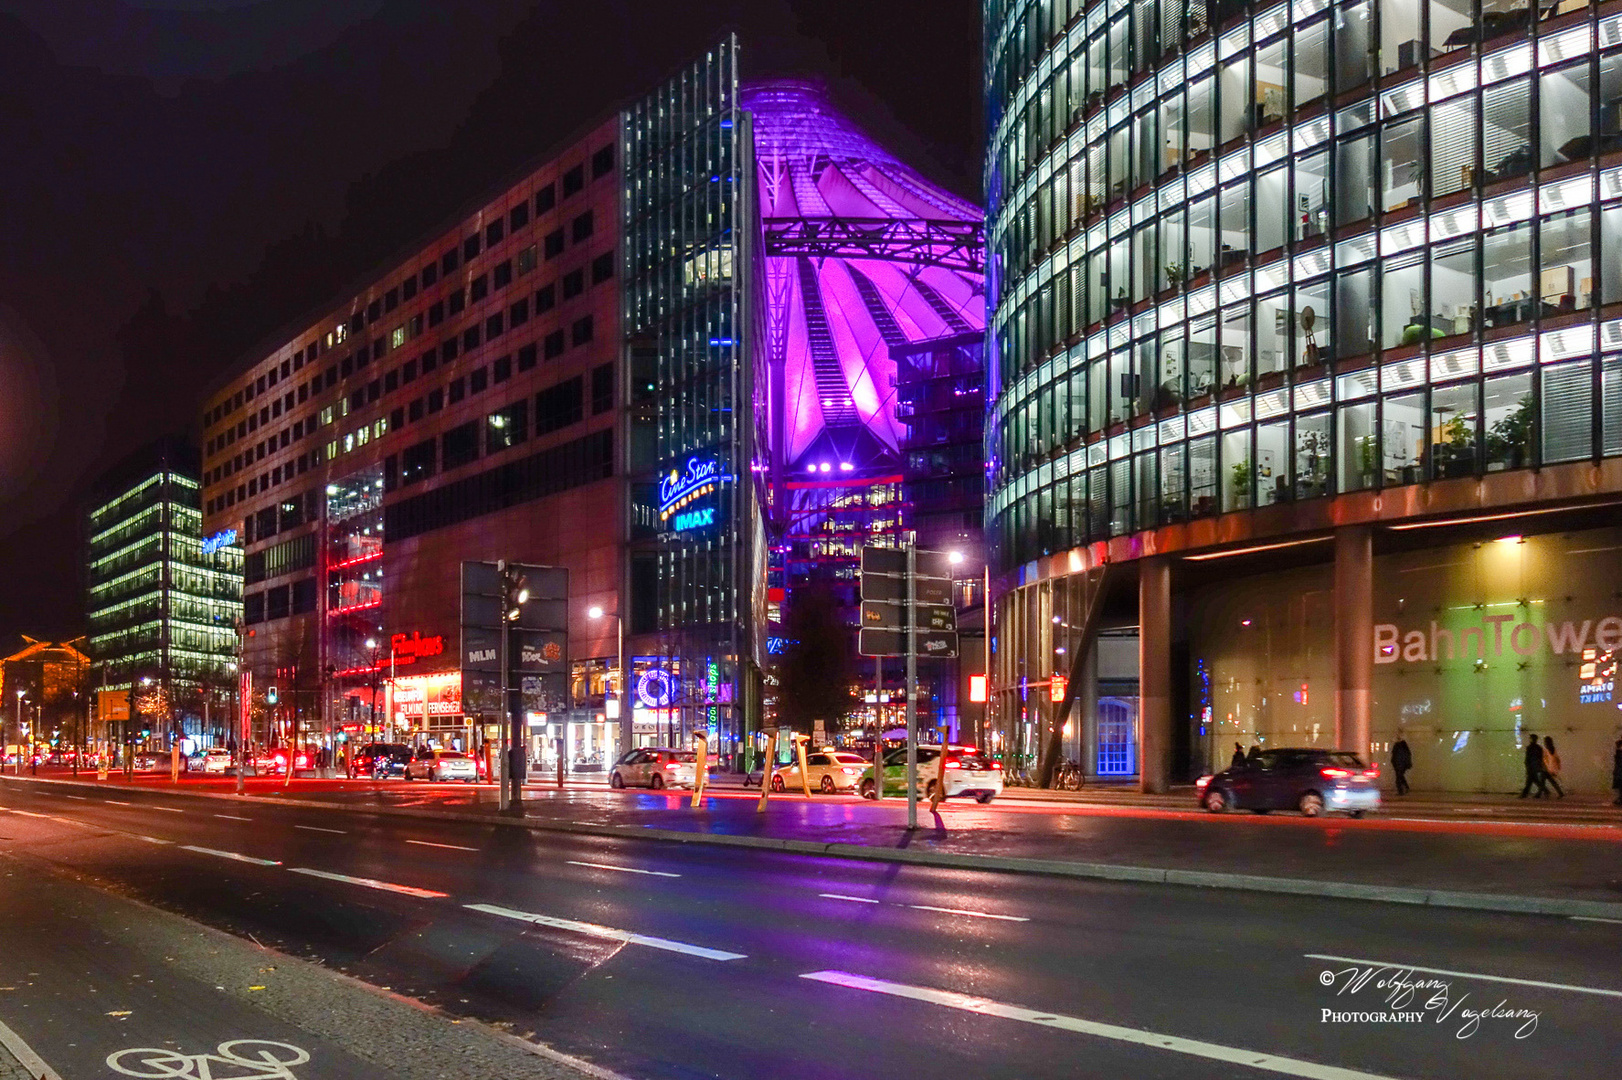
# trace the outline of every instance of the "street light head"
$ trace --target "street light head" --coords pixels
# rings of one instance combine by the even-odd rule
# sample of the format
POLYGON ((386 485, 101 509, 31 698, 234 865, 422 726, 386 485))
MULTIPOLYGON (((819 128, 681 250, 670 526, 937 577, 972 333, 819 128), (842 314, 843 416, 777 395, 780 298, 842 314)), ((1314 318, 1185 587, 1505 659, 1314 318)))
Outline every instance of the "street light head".
POLYGON ((522 604, 528 601, 529 595, 528 587, 519 589, 516 598, 517 603, 522 604))
POLYGON ((368 638, 365 643, 367 649, 374 649, 378 648, 376 640, 372 638, 368 638))
POLYGON ((948 554, 949 562, 953 565, 957 565, 964 562, 965 557, 961 551, 953 551, 948 554))
POLYGON ((592 619, 599 619, 603 617, 605 613, 603 608, 599 605, 593 605, 588 610, 587 615, 592 619))

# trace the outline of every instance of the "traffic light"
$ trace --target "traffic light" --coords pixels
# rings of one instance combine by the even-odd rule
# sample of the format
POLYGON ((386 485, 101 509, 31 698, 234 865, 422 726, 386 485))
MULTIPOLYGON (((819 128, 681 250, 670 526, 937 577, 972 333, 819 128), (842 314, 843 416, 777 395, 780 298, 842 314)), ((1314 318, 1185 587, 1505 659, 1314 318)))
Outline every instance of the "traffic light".
POLYGON ((276 685, 269 685, 266 690, 266 698, 267 704, 274 705, 278 703, 278 693, 276 685))

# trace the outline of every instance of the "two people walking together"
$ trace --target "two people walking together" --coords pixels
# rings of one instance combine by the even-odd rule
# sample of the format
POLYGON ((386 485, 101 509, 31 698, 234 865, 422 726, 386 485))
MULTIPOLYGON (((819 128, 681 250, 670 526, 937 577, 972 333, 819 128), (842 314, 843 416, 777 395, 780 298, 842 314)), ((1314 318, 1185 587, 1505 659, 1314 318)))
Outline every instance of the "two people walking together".
POLYGON ((1529 740, 1524 752, 1525 783, 1519 798, 1527 798, 1536 787, 1536 797, 1547 798, 1549 794, 1548 788, 1551 784, 1560 798, 1564 798, 1565 794, 1559 780, 1562 764, 1552 736, 1544 736, 1542 746, 1537 735, 1528 733, 1529 740))

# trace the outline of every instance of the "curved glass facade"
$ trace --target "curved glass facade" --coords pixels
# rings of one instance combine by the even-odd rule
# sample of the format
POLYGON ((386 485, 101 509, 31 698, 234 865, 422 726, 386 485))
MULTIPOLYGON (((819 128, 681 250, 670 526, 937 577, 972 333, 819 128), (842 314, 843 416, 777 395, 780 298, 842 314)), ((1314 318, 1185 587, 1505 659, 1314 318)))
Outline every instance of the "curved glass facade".
POLYGON ((1622 454, 1622 4, 1554 0, 1372 0, 1254 3, 1189 0, 987 0, 990 377, 988 535, 1002 571, 1098 540, 1277 503, 1622 454))

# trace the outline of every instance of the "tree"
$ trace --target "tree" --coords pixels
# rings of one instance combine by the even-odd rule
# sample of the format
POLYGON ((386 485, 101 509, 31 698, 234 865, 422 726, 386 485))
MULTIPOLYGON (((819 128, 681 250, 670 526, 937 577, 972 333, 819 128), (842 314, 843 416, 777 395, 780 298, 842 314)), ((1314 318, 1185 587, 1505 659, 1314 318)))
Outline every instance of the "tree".
POLYGON ((817 719, 823 719, 831 732, 854 710, 855 661, 852 653, 854 634, 831 590, 822 586, 808 586, 794 592, 784 628, 787 643, 778 664, 778 718, 781 726, 810 734, 817 719))

